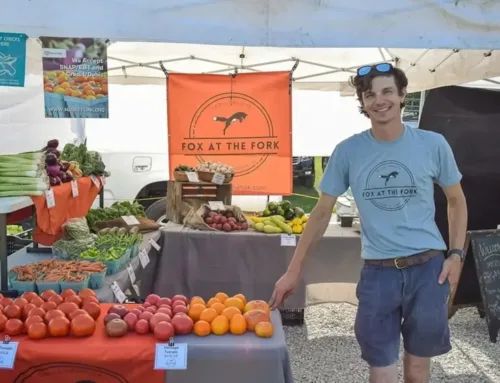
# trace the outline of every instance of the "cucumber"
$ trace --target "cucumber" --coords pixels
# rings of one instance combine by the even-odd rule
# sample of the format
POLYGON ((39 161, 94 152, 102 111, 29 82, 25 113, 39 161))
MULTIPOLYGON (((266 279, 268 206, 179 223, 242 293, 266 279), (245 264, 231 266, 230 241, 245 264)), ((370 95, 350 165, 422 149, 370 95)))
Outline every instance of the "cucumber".
POLYGON ((282 233, 283 231, 278 227, 270 225, 266 225, 263 227, 263 231, 268 234, 273 234, 282 233))
POLYGON ((274 220, 278 220, 282 222, 285 222, 285 218, 283 216, 279 215, 274 215, 270 217, 270 218, 274 220))
POLYGON ((274 216, 270 218, 272 219, 272 221, 284 232, 288 234, 292 234, 293 231, 291 227, 284 222, 274 216))
POLYGON ((261 220, 263 221, 261 222, 265 225, 269 225, 277 227, 279 227, 270 217, 266 219, 261 220))
POLYGON ((264 223, 255 223, 254 226, 257 231, 262 232, 264 231, 264 227, 265 227, 264 223))

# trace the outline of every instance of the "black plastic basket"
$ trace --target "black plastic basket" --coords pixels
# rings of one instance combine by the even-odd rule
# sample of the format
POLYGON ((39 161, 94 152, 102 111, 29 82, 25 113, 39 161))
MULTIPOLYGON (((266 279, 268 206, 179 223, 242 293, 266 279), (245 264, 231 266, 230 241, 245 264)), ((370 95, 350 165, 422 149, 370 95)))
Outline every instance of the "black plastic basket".
POLYGON ((304 323, 304 309, 279 309, 281 316, 282 320, 282 324, 285 326, 302 326, 304 323))
POLYGON ((7 255, 10 255, 20 250, 29 245, 33 242, 31 238, 30 240, 32 229, 20 233, 16 235, 7 235, 7 255))

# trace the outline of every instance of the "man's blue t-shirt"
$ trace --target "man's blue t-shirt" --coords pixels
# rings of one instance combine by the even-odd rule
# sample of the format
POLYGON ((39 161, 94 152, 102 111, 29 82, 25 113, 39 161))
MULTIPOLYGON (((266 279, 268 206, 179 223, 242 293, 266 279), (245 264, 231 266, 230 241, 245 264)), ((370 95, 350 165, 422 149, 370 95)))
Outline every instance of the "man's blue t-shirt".
POLYGON ((462 176, 459 171, 450 146, 441 134, 414 128, 405 127, 402 135, 396 141, 379 141, 375 139, 370 130, 354 135, 337 145, 331 157, 319 187, 320 192, 336 197, 342 195, 350 186, 359 211, 362 236, 362 258, 367 259, 387 259, 407 256, 431 249, 445 250, 446 246, 435 222, 434 182, 445 188, 460 182, 462 176))

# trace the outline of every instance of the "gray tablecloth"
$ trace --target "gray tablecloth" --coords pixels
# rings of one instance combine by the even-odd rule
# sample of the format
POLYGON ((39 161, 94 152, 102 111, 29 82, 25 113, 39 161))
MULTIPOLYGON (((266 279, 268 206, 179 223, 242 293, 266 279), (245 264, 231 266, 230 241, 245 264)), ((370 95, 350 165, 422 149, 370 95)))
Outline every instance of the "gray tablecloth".
MULTIPOLYGON (((296 247, 281 246, 281 236, 258 233, 254 231, 225 233, 193 230, 170 222, 161 232, 160 244, 161 251, 152 291, 163 296, 182 294, 189 296, 200 295, 206 299, 221 291, 230 294, 244 293, 248 300, 258 299, 269 300, 276 281, 285 272, 296 247)), ((295 294, 286 301, 285 308, 298 308, 314 303, 342 301, 353 302, 354 287, 358 280, 361 266, 360 251, 360 237, 355 228, 341 228, 336 224, 331 224, 324 238, 316 245, 310 256, 300 285, 295 294)))
MULTIPOLYGON (((147 295, 152 289, 152 283, 157 265, 159 253, 149 244, 149 238, 160 242, 160 231, 145 234, 143 243, 140 245, 140 249, 146 249, 151 260, 144 270, 137 256, 130 261, 136 277, 136 284, 139 290, 140 296, 147 295)), ((136 295, 131 283, 129 273, 124 269, 113 275, 106 276, 104 284, 102 288, 95 290, 98 299, 102 302, 117 302, 116 298, 110 286, 115 280, 123 292, 132 296, 136 295)), ((24 250, 21 250, 8 257, 8 271, 16 266, 20 266, 41 261, 42 260, 55 258, 52 254, 36 253, 28 253, 24 250)))
POLYGON ((188 343, 188 355, 187 370, 173 371, 166 371, 166 383, 192 383, 196 382, 213 383, 229 382, 248 383, 293 383, 291 367, 280 316, 278 312, 272 312, 272 320, 275 330, 274 337, 266 339, 259 338, 253 333, 249 333, 239 336, 232 335, 200 337, 193 335, 175 337, 178 343, 188 343))

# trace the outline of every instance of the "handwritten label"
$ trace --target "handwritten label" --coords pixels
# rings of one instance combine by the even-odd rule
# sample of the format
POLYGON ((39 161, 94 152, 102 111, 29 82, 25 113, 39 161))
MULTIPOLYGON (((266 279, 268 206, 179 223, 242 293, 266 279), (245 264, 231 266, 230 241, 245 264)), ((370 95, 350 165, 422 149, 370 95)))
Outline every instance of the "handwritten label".
POLYGON ((221 201, 209 201, 209 206, 211 210, 216 211, 223 211, 225 210, 225 206, 223 202, 221 201))
POLYGON ((121 217, 123 220, 128 226, 139 225, 140 223, 135 216, 123 216, 121 217))
POLYGON ((72 196, 75 198, 79 196, 79 193, 78 184, 76 180, 72 180, 71 182, 72 196))
POLYGON ((46 202, 47 204, 47 208, 50 209, 56 206, 56 204, 54 194, 52 189, 50 189, 45 191, 46 202))
POLYGON ((196 172, 186 172, 186 175, 190 183, 191 182, 198 183, 199 181, 199 180, 198 176, 196 172))
POLYGON ((144 269, 148 265, 150 261, 147 251, 144 249, 142 249, 139 253, 139 258, 142 266, 144 269))
POLYGON ((155 240, 151 238, 150 240, 149 238, 149 241, 150 245, 158 251, 160 251, 161 248, 155 240))
POLYGON ((293 235, 283 234, 281 236, 281 246, 285 246, 294 247, 296 246, 296 236, 293 235))
POLYGON ((102 176, 101 175, 100 180, 103 186, 106 184, 106 181, 104 176, 102 176))
POLYGON ((130 263, 127 267, 127 271, 128 273, 132 284, 134 284, 134 283, 136 280, 135 272, 134 271, 131 264, 130 263))
POLYGON ((215 173, 213 177, 211 182, 215 184, 222 185, 224 183, 225 179, 225 175, 220 173, 215 173))
POLYGON ((0 369, 13 369, 18 347, 18 342, 11 342, 7 343, 0 343, 0 369))
POLYGON ((187 343, 180 343, 173 346, 166 344, 156 344, 155 360, 154 369, 159 370, 183 370, 187 369, 187 343))
POLYGON ((101 185, 98 178, 96 176, 92 175, 91 178, 92 181, 96 187, 100 189, 101 185))
POLYGON ((121 303, 125 302, 126 298, 125 294, 123 292, 119 286, 116 281, 114 281, 111 286, 111 288, 115 296, 120 303, 121 303))

